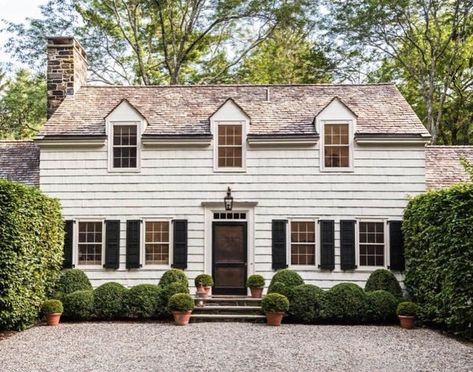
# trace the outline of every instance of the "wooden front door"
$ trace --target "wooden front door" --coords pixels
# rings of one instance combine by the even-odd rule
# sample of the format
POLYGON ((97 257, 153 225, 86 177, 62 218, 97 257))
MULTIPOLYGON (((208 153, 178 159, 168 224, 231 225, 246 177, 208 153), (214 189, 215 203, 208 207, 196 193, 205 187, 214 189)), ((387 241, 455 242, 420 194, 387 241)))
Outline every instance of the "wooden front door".
POLYGON ((214 287, 212 291, 213 294, 240 295, 246 295, 247 291, 245 284, 247 273, 247 222, 213 222, 212 273, 214 280, 214 287))

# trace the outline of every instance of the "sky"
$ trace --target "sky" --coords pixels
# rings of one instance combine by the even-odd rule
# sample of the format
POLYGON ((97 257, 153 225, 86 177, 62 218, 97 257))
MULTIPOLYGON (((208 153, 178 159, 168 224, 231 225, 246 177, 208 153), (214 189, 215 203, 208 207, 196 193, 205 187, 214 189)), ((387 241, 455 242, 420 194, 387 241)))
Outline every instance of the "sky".
MULTIPOLYGON (((0 20, 4 20, 16 22, 24 22, 27 17, 37 17, 40 15, 39 6, 47 3, 47 0, 0 0, 0 20)), ((7 53, 3 49, 3 47, 8 35, 2 32, 0 35, 0 62, 2 63, 11 62, 7 53)), ((1 28, 5 27, 4 26, 3 22, 0 27, 1 28)))

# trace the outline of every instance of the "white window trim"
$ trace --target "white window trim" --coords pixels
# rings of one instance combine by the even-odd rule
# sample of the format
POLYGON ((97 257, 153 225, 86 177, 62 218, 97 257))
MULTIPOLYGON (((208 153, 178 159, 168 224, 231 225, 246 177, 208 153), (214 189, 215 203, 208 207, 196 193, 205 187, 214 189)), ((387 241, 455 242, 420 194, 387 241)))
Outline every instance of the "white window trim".
POLYGON ((106 239, 105 218, 82 218, 80 219, 74 220, 73 229, 73 263, 75 267, 86 270, 89 269, 95 269, 99 268, 103 269, 103 265, 105 264, 105 245, 106 239), (79 222, 100 222, 102 225, 102 237, 101 260, 101 265, 87 265, 79 264, 79 258, 78 260, 79 250, 78 252, 79 246, 79 222))
POLYGON ((387 269, 390 265, 390 261, 389 252, 390 252, 389 245, 389 239, 390 241, 389 232, 388 219, 382 218, 358 218, 355 226, 356 258, 355 260, 357 269, 364 271, 374 271, 383 268, 387 269), (360 266, 360 244, 359 227, 361 222, 372 222, 383 223, 384 233, 384 266, 360 266))
POLYGON ((108 145, 108 173, 139 173, 141 170, 141 138, 144 128, 143 121, 107 121, 106 126, 107 137, 108 145), (113 128, 116 126, 131 126, 133 125, 137 126, 137 164, 136 168, 113 168, 113 128))
POLYGON ((320 168, 321 172, 350 173, 354 171, 354 132, 354 124, 353 120, 322 120, 320 123, 320 168), (349 167, 325 167, 325 124, 348 124, 349 130, 349 167))
POLYGON ((248 120, 232 120, 220 120, 212 121, 213 144, 214 162, 214 172, 231 173, 231 172, 236 173, 246 172, 246 164, 247 142, 248 129, 249 125, 248 120), (242 167, 218 167, 218 129, 219 125, 242 125, 242 167))
POLYGON ((164 218, 156 218, 143 218, 142 220, 140 232, 141 236, 140 243, 140 258, 141 268, 152 269, 159 269, 157 270, 167 269, 171 268, 173 261, 173 219, 168 217, 164 218), (168 264, 146 264, 146 240, 145 242, 146 234, 146 222, 168 222, 169 226, 169 260, 168 264))
POLYGON ((318 266, 320 262, 320 233, 319 218, 309 217, 304 218, 302 217, 295 218, 288 218, 286 237, 287 242, 286 243, 286 257, 288 268, 295 270, 305 271, 309 271, 318 270, 318 266), (291 226, 292 222, 314 222, 315 242, 315 248, 314 265, 293 265, 291 262, 292 245, 291 242, 291 226))

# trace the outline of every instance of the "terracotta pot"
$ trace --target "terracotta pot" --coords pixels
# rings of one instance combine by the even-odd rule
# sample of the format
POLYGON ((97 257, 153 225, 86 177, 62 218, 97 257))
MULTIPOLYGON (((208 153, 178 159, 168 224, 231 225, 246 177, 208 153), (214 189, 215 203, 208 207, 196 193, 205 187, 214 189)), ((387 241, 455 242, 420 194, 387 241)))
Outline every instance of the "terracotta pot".
POLYGON ((210 287, 198 286, 196 287, 197 291, 196 293, 198 297, 203 298, 207 298, 209 295, 209 291, 210 287))
POLYGON ((400 324, 401 328, 408 329, 413 329, 414 327, 414 321, 415 317, 413 316, 407 316, 399 315, 398 317, 400 321, 400 324))
POLYGON ((267 324, 273 326, 280 326, 283 318, 284 313, 282 312, 270 312, 266 313, 267 324))
POLYGON ((178 325, 183 326, 188 324, 189 323, 192 312, 193 311, 181 312, 173 311, 172 313, 174 317, 174 320, 177 326, 178 325))
POLYGON ((56 326, 59 324, 62 313, 49 313, 51 314, 47 314, 47 322, 48 326, 56 326))
POLYGON ((263 288, 254 288, 250 287, 251 297, 256 298, 262 298, 263 288))

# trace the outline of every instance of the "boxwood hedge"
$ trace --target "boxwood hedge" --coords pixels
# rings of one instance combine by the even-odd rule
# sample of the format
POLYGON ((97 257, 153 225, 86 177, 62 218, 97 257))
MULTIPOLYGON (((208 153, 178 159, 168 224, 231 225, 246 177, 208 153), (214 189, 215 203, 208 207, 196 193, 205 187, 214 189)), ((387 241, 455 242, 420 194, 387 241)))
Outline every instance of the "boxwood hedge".
POLYGON ((101 319, 111 319, 118 318, 125 315, 124 299, 127 292, 127 289, 121 284, 114 282, 109 282, 104 284, 103 284, 94 290, 94 315, 101 319))
POLYGON ((59 275, 63 257, 62 251, 64 236, 60 205, 58 201, 43 195, 39 189, 14 182, 0 179, 0 319, 0 329, 7 329, 20 330, 26 328, 37 320, 41 305, 51 292, 59 275))
POLYGON ((473 338, 473 200, 473 184, 458 184, 449 188, 428 192, 411 199, 404 214, 403 230, 405 239, 406 272, 405 285, 412 300, 418 304, 420 308, 418 316, 422 320, 467 338, 473 338))
POLYGON ((130 288, 126 294, 124 301, 126 313, 129 317, 143 319, 153 317, 156 313, 160 298, 160 289, 157 285, 149 284, 141 284, 130 288))
POLYGON ((72 293, 65 295, 63 303, 64 305, 64 317, 71 320, 88 320, 92 317, 94 309, 94 295, 92 290, 79 290, 72 293))
POLYGON ((325 293, 322 312, 325 320, 333 323, 352 324, 359 324, 365 322, 367 317, 367 298, 365 292, 358 285, 351 283, 339 283, 325 293))

